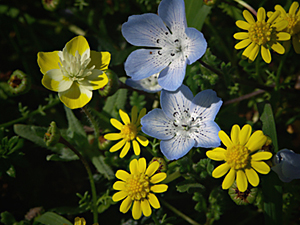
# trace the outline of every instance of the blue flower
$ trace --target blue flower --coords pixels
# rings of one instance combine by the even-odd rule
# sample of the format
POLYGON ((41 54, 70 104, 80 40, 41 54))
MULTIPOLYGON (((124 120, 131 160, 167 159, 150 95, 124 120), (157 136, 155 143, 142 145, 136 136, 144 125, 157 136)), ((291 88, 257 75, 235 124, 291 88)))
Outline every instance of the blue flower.
POLYGON ((272 170, 277 173, 281 181, 285 182, 289 182, 293 180, 294 179, 300 179, 300 154, 296 154, 294 151, 287 149, 281 149, 283 150, 278 151, 276 155, 273 158, 273 162, 275 166, 271 167, 272 170))
POLYGON ((135 80, 128 78, 125 83, 129 86, 138 90, 141 90, 150 93, 154 93, 162 90, 162 88, 158 83, 158 77, 159 73, 155 74, 150 76, 150 77, 142 79, 143 80, 135 80))
POLYGON ((174 91, 181 86, 184 78, 187 64, 192 64, 201 57, 205 52, 207 47, 207 43, 202 33, 194 28, 188 28, 185 15, 185 9, 184 0, 162 0, 158 8, 158 14, 148 13, 140 15, 134 15, 129 17, 128 21, 122 25, 122 34, 129 43, 133 45, 148 47, 145 49, 139 49, 132 52, 128 57, 125 63, 125 72, 134 80, 141 80, 159 72, 158 83, 162 88, 170 91, 174 91))
POLYGON ((221 145, 218 133, 220 130, 219 126, 214 122, 214 120, 222 104, 222 101, 213 90, 205 90, 198 93, 195 97, 187 86, 183 85, 173 92, 162 90, 160 100, 162 109, 157 108, 151 111, 141 119, 142 129, 143 132, 148 135, 161 140, 160 144, 160 148, 163 154, 170 160, 177 159, 182 157, 187 154, 192 147, 198 147, 213 148, 221 145))

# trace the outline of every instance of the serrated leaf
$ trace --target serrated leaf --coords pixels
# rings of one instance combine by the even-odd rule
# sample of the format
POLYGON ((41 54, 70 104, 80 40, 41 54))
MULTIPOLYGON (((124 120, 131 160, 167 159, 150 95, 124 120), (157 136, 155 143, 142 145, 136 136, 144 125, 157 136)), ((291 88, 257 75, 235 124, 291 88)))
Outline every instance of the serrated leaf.
POLYGON ((64 108, 65 108, 67 118, 68 122, 68 127, 67 132, 70 136, 70 138, 74 138, 74 133, 76 133, 78 137, 86 138, 86 134, 84 129, 82 125, 78 119, 74 115, 72 110, 65 106, 64 108))
POLYGON ((89 156, 92 162, 96 168, 98 172, 102 174, 106 178, 109 180, 111 180, 115 178, 114 173, 110 166, 106 164, 105 159, 104 161, 105 157, 104 156, 99 154, 98 152, 96 153, 90 153, 89 151, 89 156))
POLYGON ((51 212, 46 212, 35 220, 43 224, 48 225, 61 225, 65 224, 70 225, 74 225, 70 221, 59 215, 55 213, 51 212))
POLYGON ((199 189, 197 188, 203 189, 205 188, 202 184, 198 183, 185 183, 187 184, 177 185, 176 187, 177 191, 182 192, 188 192, 190 188, 195 188, 199 189))

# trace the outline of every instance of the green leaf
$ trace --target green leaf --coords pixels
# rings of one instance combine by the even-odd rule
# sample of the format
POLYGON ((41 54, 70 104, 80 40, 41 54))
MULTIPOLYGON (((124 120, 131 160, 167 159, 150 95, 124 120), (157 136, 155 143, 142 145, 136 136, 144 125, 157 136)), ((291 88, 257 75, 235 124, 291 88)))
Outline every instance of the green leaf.
POLYGON ((260 117, 260 121, 261 119, 263 126, 262 125, 262 130, 266 136, 267 134, 271 139, 274 146, 274 152, 277 153, 278 149, 277 135, 276 130, 275 122, 272 109, 270 103, 266 103, 264 102, 258 104, 258 109, 261 116, 260 117))
POLYGON ((7 225, 11 225, 15 223, 16 221, 12 214, 6 211, 4 212, 2 212, 1 215, 1 220, 0 220, 3 224, 7 225))
POLYGON ((43 224, 48 225, 61 225, 65 224, 72 225, 74 224, 70 222, 70 221, 59 215, 55 213, 51 212, 46 212, 35 220, 43 224))
POLYGON ((117 118, 118 118, 119 113, 118 110, 120 109, 124 109, 125 107, 127 96, 127 89, 119 89, 115 94, 107 98, 106 102, 103 108, 103 112, 104 111, 112 116, 112 117, 117 118))
POLYGON ((177 191, 182 192, 189 192, 190 187, 191 188, 202 189, 206 188, 201 184, 199 183, 190 183, 182 182, 181 184, 177 185, 176 186, 177 191))
POLYGON ((111 180, 115 178, 114 173, 110 166, 106 164, 105 159, 105 157, 98 152, 93 152, 89 151, 88 153, 91 160, 94 165, 99 173, 101 173, 106 178, 109 180, 111 180))
POLYGON ((68 122, 68 126, 69 126, 67 131, 68 135, 70 138, 74 138, 74 136, 76 133, 78 137, 81 137, 86 139, 86 134, 84 129, 82 125, 78 119, 77 119, 73 113, 73 111, 67 107, 65 107, 66 114, 68 122))
POLYGON ((201 31, 202 27, 207 16, 210 13, 211 7, 203 4, 203 0, 187 0, 185 1, 186 15, 188 27, 193 27, 201 31))

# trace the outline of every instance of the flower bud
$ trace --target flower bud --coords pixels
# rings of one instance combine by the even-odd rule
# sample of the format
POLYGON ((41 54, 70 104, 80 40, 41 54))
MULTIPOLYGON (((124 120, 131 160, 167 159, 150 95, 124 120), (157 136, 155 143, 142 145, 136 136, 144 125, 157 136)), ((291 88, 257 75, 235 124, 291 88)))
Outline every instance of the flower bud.
POLYGON ((49 11, 54 11, 58 6, 60 2, 60 0, 42 0, 42 2, 44 9, 45 9, 49 11))
POLYGON ((30 89, 31 85, 30 79, 29 78, 25 73, 20 70, 15 70, 10 77, 9 81, 8 79, 9 89, 11 95, 18 95, 26 93, 30 89))
POLYGON ((240 192, 237 186, 235 181, 232 186, 229 188, 228 193, 232 200, 238 205, 245 205, 252 204, 256 198, 258 192, 258 188, 252 187, 253 188, 248 187, 248 189, 244 192, 240 192))
POLYGON ((149 162, 149 166, 152 162, 156 161, 159 162, 160 165, 157 171, 156 172, 156 173, 165 172, 167 171, 167 164, 165 160, 163 159, 165 158, 157 157, 153 157, 151 161, 149 162))
POLYGON ((111 141, 104 138, 104 135, 100 135, 98 139, 98 146, 100 150, 108 150, 111 145, 111 141))
POLYGON ((119 86, 119 81, 118 77, 112 70, 108 69, 105 72, 108 78, 108 83, 102 88, 101 88, 98 90, 99 94, 103 97, 107 97, 112 95, 118 90, 119 86))
POLYGON ((59 142, 61 135, 59 129, 57 127, 55 122, 53 120, 50 124, 50 126, 44 136, 44 140, 46 144, 46 146, 51 147, 55 145, 59 142))
POLYGON ((270 168, 275 172, 276 172, 282 182, 289 182, 293 180, 294 179, 300 179, 300 154, 296 154, 294 151, 287 149, 283 149, 279 151, 278 151, 276 155, 274 155, 272 160, 274 165, 274 166, 270 168))
POLYGON ((203 0, 203 3, 208 6, 212 6, 216 4, 217 0, 203 0))

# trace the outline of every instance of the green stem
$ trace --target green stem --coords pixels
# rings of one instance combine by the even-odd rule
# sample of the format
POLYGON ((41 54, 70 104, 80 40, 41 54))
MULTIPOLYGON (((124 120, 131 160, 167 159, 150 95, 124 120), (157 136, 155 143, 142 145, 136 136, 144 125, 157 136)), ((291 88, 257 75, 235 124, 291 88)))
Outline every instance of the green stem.
POLYGON ((83 164, 88 174, 89 179, 91 187, 92 196, 93 208, 92 210, 93 214, 93 219, 94 223, 98 223, 98 219, 97 202, 97 197, 96 188, 92 172, 88 163, 86 160, 77 149, 75 149, 73 145, 72 145, 66 140, 62 137, 61 137, 59 142, 63 144, 72 150, 79 158, 83 164))
MULTIPOLYGON (((31 112, 24 116, 14 120, 1 124, 0 123, 0 127, 7 127, 25 120, 35 115, 40 113, 40 108, 38 108, 38 109, 31 112)), ((54 99, 52 103, 47 105, 43 107, 43 110, 47 110, 47 109, 51 108, 60 102, 60 100, 58 99, 54 99)))
POLYGON ((82 108, 83 112, 85 113, 93 127, 95 135, 95 137, 97 141, 97 143, 98 143, 100 135, 100 130, 97 122, 93 116, 91 114, 89 110, 88 108, 87 110, 87 106, 86 106, 82 108))
POLYGON ((282 58, 282 60, 281 60, 277 70, 275 81, 275 89, 277 92, 280 88, 280 77, 283 66, 285 62, 286 56, 287 58, 287 52, 282 58))
POLYGON ((161 200, 161 203, 172 211, 179 216, 189 223, 193 225, 201 225, 186 215, 181 212, 177 209, 165 201, 163 200, 161 200))
POLYGON ((169 175, 168 174, 167 178, 162 182, 166 184, 169 183, 178 178, 181 176, 179 169, 176 170, 176 171, 169 175))
POLYGON ((151 216, 155 224, 155 225, 159 225, 160 223, 157 219, 155 215, 154 214, 153 212, 152 215, 153 216, 151 216))

